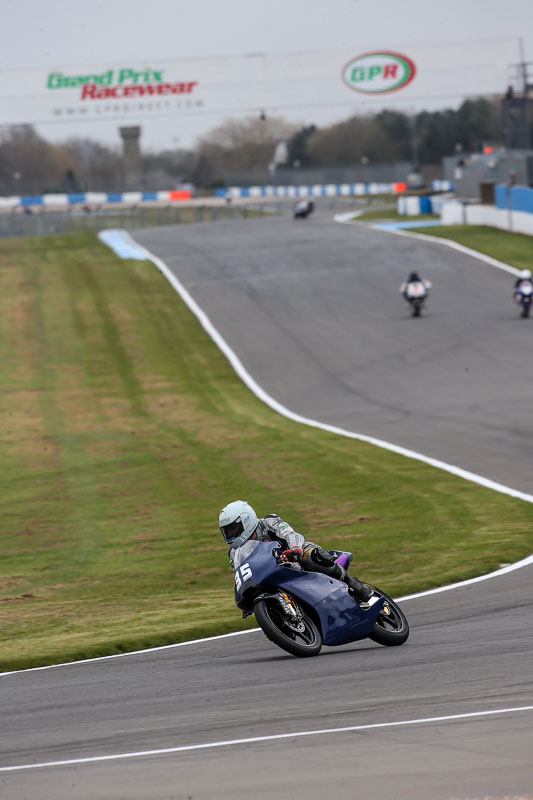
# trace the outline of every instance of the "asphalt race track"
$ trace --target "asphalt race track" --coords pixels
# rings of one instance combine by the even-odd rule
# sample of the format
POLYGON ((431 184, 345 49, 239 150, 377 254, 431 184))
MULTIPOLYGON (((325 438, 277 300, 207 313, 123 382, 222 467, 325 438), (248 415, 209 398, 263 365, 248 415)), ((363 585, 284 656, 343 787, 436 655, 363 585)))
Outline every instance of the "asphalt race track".
MULTIPOLYGON (((5 800, 118 800, 205 800, 244 797, 319 800, 335 795, 372 800, 438 800, 533 795, 532 566, 494 579, 402 603, 411 624, 411 638, 402 648, 383 648, 370 642, 323 650, 317 658, 298 660, 282 652, 257 632, 129 656, 0 676, 0 799, 5 800), (78 763, 28 769, 28 765, 71 760, 78 763), (128 753, 125 759, 82 760, 128 753), (255 742, 221 743, 253 738, 255 742)), ((457 252, 360 227, 335 225, 327 215, 300 222, 287 218, 154 229, 137 234, 137 240, 166 261, 193 295, 260 385, 292 411, 358 432, 382 438, 473 471, 517 489, 531 491, 532 321, 520 320, 510 298, 513 277, 457 252), (424 317, 411 320, 397 291, 401 280, 410 269, 420 269, 435 285, 424 317)))
POLYGON ((399 444, 527 492, 532 491, 533 320, 521 320, 511 298, 514 276, 440 245, 412 240, 355 224, 339 225, 327 214, 303 221, 281 218, 204 226, 201 235, 192 227, 154 229, 137 234, 135 239, 166 262, 192 294, 259 384, 280 403, 301 415, 399 444), (422 319, 411 318, 397 287, 413 268, 432 280, 433 289, 422 319))

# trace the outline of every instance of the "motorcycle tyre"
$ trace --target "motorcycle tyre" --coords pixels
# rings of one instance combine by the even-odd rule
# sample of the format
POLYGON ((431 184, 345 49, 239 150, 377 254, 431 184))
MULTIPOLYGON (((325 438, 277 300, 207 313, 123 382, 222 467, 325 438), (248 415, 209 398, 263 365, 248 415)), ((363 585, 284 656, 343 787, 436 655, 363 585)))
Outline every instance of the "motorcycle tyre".
POLYGON ((307 629, 314 635, 314 640, 311 644, 307 645, 296 642, 281 630, 272 619, 268 609, 268 599, 260 599, 254 605, 254 614, 259 625, 268 639, 290 654, 299 657, 309 657, 317 655, 320 651, 323 643, 321 634, 313 621, 302 610, 302 615, 307 629))
POLYGON ((398 618, 401 623, 399 630, 390 630, 383 627, 380 623, 379 617, 375 624, 373 633, 367 637, 377 643, 384 646, 398 646, 404 644, 409 636, 409 624, 404 613, 398 605, 390 597, 380 590, 372 586, 374 593, 385 599, 388 603, 392 610, 394 615, 398 618))

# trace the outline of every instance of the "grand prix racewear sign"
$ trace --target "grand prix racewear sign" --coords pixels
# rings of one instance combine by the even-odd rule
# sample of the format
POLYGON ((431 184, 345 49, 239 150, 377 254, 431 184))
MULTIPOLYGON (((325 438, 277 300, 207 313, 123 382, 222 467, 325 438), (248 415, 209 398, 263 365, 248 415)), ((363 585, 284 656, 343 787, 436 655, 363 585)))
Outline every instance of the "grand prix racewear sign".
POLYGON ((9 83, 6 79, 6 73, 0 73, 0 116, 6 124, 19 124, 58 121, 77 121, 101 119, 127 119, 195 112, 203 109, 205 103, 193 65, 186 62, 167 62, 163 64, 130 64, 83 69, 75 68, 54 69, 46 72, 34 70, 12 74, 9 83))
POLYGON ((147 69, 141 72, 129 67, 118 69, 110 69, 100 74, 76 75, 66 75, 61 72, 53 72, 49 74, 47 81, 47 88, 51 90, 81 87, 80 100, 111 99, 122 99, 126 98, 191 94, 198 81, 166 81, 164 77, 164 70, 157 70, 147 69))
POLYGON ((442 108, 470 97, 505 93, 509 80, 509 66, 521 60, 519 37, 438 44, 361 48, 226 57, 203 59, 181 59, 152 62, 142 61, 66 67, 58 64, 46 69, 0 71, 0 121, 5 125, 108 119, 140 120, 152 116, 207 113, 218 117, 265 112, 313 121, 313 109, 337 108, 339 120, 362 109, 377 111, 392 103, 414 110, 442 108))

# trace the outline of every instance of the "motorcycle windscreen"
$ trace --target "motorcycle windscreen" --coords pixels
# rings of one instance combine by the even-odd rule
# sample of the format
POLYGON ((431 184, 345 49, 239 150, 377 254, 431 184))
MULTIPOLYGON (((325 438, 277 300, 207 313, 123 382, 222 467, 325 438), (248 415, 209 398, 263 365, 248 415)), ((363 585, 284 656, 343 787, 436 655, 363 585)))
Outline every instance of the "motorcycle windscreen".
POLYGON ((234 569, 237 570, 251 555, 260 543, 259 541, 253 540, 247 540, 241 547, 237 549, 235 557, 234 565, 234 569))

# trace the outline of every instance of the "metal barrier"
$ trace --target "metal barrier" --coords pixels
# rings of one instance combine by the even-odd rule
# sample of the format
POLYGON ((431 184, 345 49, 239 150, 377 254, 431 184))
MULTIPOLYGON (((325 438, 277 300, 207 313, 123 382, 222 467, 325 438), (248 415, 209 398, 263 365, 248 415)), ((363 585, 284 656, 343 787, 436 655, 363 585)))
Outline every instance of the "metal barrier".
POLYGON ((193 206, 170 206, 99 209, 88 211, 81 209, 74 209, 63 211, 30 210, 26 209, 0 214, 0 237, 40 236, 78 232, 96 232, 109 228, 133 229, 157 226, 204 222, 233 219, 242 219, 267 213, 266 207, 201 205, 193 206))
MULTIPOLYGON (((87 211, 80 207, 61 211, 44 210, 41 206, 37 209, 18 208, 14 211, 0 213, 0 237, 38 236, 79 232, 97 232, 110 228, 134 229, 170 225, 220 221, 278 214, 292 214, 295 200, 291 198, 266 198, 249 202, 230 202, 225 204, 140 206, 98 208, 87 211)), ((313 199, 317 210, 335 210, 339 208, 368 207, 384 202, 378 197, 325 196, 313 199)))

